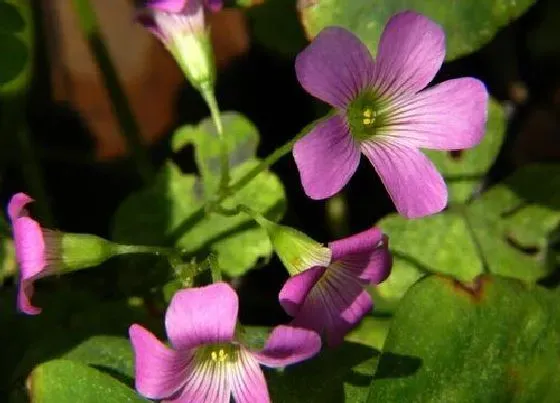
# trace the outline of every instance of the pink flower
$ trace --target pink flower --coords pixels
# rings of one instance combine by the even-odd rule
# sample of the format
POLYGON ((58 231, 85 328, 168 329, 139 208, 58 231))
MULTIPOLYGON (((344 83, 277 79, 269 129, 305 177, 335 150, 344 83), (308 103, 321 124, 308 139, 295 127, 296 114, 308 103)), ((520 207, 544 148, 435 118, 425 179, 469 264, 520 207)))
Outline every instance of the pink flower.
POLYGON ((200 32, 204 30, 204 4, 210 11, 219 11, 222 6, 222 0, 148 0, 139 14, 138 19, 141 23, 165 43, 172 41, 174 36, 178 36, 182 33, 200 32))
MULTIPOLYGON (((136 19, 141 23, 157 37, 172 55, 190 82, 198 89, 207 88, 215 80, 215 67, 209 30, 204 21, 204 8, 202 0, 149 0, 144 8, 140 10, 136 19)), ((209 10, 218 11, 222 5, 222 0, 206 0, 204 3, 209 10)))
POLYGON ((8 214, 12 224, 14 240, 16 259, 20 267, 17 304, 19 310, 27 314, 34 315, 41 313, 41 309, 32 305, 30 301, 34 291, 33 282, 37 279, 53 274, 61 260, 59 243, 60 239, 58 232, 42 228, 38 222, 29 217, 29 213, 24 207, 34 200, 24 193, 18 193, 13 196, 8 205, 8 214))
POLYGON ((447 190, 443 179, 429 159, 417 149, 457 150, 475 146, 483 138, 487 116, 488 94, 482 82, 472 78, 463 78, 446 81, 431 88, 425 89, 441 66, 445 55, 445 37, 442 28, 427 18, 414 12, 404 12, 391 17, 381 36, 375 62, 364 44, 352 33, 340 27, 329 27, 320 32, 311 44, 298 55, 295 68, 299 82, 312 95, 328 103, 336 109, 335 115, 316 125, 313 130, 294 145, 293 153, 306 194, 313 199, 328 198, 341 190, 357 169, 361 152, 367 157, 378 173, 399 213, 408 218, 416 218, 441 211, 447 205, 447 190))
POLYGON ((234 340, 238 309, 238 299, 234 290, 224 282, 203 287, 183 290, 175 294, 166 312, 165 326, 172 348, 167 347, 140 325, 131 325, 129 332, 135 355, 136 388, 141 395, 151 399, 161 399, 165 402, 190 403, 229 403, 231 394, 238 403, 257 403, 270 401, 266 382, 259 363, 270 367, 279 367, 305 360, 316 354, 321 348, 320 338, 315 332, 288 326, 279 326, 273 330, 263 350, 258 352, 252 351, 234 340))
POLYGON ((332 346, 340 344, 345 336, 372 308, 372 300, 364 286, 381 282, 388 276, 391 265, 391 257, 389 253, 387 237, 376 227, 346 238, 332 242, 328 245, 332 252, 332 263, 327 267, 314 267, 288 279, 280 293, 279 300, 285 311, 294 318, 292 325, 304 327, 326 335, 328 344, 332 346))

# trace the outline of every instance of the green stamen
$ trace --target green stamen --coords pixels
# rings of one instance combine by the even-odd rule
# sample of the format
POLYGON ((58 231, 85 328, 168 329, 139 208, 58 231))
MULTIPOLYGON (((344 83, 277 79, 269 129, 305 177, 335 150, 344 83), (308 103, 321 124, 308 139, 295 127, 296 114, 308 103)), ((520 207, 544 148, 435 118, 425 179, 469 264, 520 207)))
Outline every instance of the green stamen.
POLYGON ((364 91, 353 101, 349 105, 347 109, 347 117, 350 127, 352 136, 358 141, 364 141, 378 134, 382 128, 387 124, 386 102, 372 91, 364 91))

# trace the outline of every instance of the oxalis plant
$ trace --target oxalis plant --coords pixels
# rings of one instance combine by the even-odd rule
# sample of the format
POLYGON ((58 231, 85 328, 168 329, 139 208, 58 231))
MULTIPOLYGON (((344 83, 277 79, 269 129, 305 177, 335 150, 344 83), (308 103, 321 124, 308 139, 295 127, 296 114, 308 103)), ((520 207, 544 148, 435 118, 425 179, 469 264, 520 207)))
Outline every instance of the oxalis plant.
MULTIPOLYGON (((18 269, 2 268, 1 277, 14 284, 1 299, 2 401, 65 402, 234 402, 560 402, 560 323, 558 290, 537 284, 557 267, 557 231, 560 221, 560 165, 552 164, 528 165, 493 186, 481 186, 500 148, 506 124, 502 106, 490 98, 484 82, 470 76, 433 80, 445 61, 470 53, 489 41, 498 28, 527 9, 531 1, 510 2, 490 1, 472 7, 467 0, 447 5, 432 1, 315 0, 298 2, 299 13, 310 42, 294 51, 295 77, 303 89, 328 111, 271 154, 257 158, 258 134, 249 120, 237 113, 221 111, 215 91, 216 70, 207 16, 224 8, 221 0, 151 0, 138 8, 134 20, 158 38, 209 108, 210 116, 198 125, 180 127, 171 138, 174 153, 192 144, 199 174, 186 174, 169 158, 155 173, 133 131, 127 137, 145 186, 124 199, 113 217, 111 239, 57 230, 33 213, 43 195, 40 185, 10 197, 2 227, 1 259, 14 255, 18 269), (364 222, 361 231, 332 239, 314 239, 299 229, 280 224, 287 204, 282 182, 269 168, 282 158, 293 158, 306 197, 353 209, 341 195, 361 162, 372 166, 368 174, 379 178, 396 211, 375 224, 364 222), (267 270, 266 262, 274 253, 285 268, 284 282, 276 297, 287 318, 268 327, 245 324, 237 287, 249 269, 267 270), (62 282, 66 275, 91 281, 101 268, 130 273, 121 290, 125 305, 77 295, 62 282), (464 27, 461 5, 477 9, 476 27, 464 27), (138 292, 133 281, 151 284, 148 292, 138 292), (48 276, 56 286, 36 292, 48 276)), ((74 1, 82 27, 91 36, 97 31, 95 19, 88 1, 74 1)), ((9 1, 1 4, 27 16, 27 5, 9 1)), ((10 81, 2 83, 2 95, 10 94, 10 81)), ((363 188, 364 196, 373 207, 377 201, 363 188)), ((118 99, 116 89, 108 84, 109 94, 118 99)), ((278 114, 290 114, 290 104, 278 114)))

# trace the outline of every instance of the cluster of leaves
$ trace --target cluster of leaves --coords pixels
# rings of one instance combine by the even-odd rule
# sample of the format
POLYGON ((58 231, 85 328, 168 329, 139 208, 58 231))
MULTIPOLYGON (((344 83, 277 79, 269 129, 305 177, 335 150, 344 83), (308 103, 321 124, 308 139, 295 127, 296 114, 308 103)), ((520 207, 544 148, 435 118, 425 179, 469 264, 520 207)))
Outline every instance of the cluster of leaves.
MULTIPOLYGON (((282 371, 266 371, 272 399, 277 402, 484 401, 553 402, 560 393, 560 383, 556 374, 560 368, 560 292, 537 286, 537 281, 547 276, 558 262, 553 246, 560 223, 560 165, 530 165, 481 193, 483 182, 502 144, 507 120, 500 105, 491 103, 487 136, 478 148, 460 153, 428 153, 449 183, 450 209, 435 216, 413 221, 392 214, 378 224, 389 234, 394 263, 392 274, 382 286, 371 290, 376 304, 375 315, 368 316, 340 348, 322 352, 318 358, 282 371)), ((28 393, 34 402, 117 402, 145 401, 133 391, 133 353, 125 336, 129 324, 137 321, 161 332, 161 312, 139 298, 107 297, 61 281, 53 292, 40 294, 46 312, 35 318, 23 318, 15 313, 13 290, 2 290, 0 301, 2 359, 0 363, 0 401, 24 402, 28 393)), ((182 128, 173 136, 173 151, 194 145, 198 173, 185 173, 170 160, 164 165, 153 183, 124 200, 113 220, 113 239, 120 242, 178 247, 198 262, 211 254, 228 277, 239 277, 271 256, 272 248, 266 234, 245 215, 227 217, 207 213, 205 207, 218 193, 220 144, 210 120, 182 128)), ((488 41, 499 28, 525 11, 533 1, 494 0, 474 5, 470 0, 455 1, 451 7, 435 0, 368 1, 316 0, 299 2, 302 25, 295 25, 289 36, 280 35, 270 20, 285 16, 296 19, 295 7, 282 0, 269 0, 248 10, 258 41, 293 55, 303 44, 303 30, 310 38, 326 25, 343 25, 355 32, 375 51, 382 26, 391 13, 406 8, 416 9, 443 24, 448 35, 448 60, 472 52, 488 41)), ((276 221, 282 218, 287 202, 280 178, 265 170, 239 192, 225 200, 224 208, 242 203, 276 221)), ((233 182, 259 163, 256 153, 259 137, 253 124, 237 113, 223 114, 233 182)), ((183 263, 137 260, 119 261, 119 272, 130 286, 131 273, 143 272, 139 284, 171 290, 180 286, 173 273, 181 272, 183 263)), ((18 21, 27 21, 14 1, 0 0, 0 42, 5 54, 18 55, 18 32, 28 32, 18 21)), ((0 280, 13 272, 13 255, 6 224, 0 219, 0 280)), ((27 62, 14 58, 0 65, 0 87, 24 76, 27 62)), ((246 327, 244 337, 252 345, 262 344, 268 329, 246 327)))

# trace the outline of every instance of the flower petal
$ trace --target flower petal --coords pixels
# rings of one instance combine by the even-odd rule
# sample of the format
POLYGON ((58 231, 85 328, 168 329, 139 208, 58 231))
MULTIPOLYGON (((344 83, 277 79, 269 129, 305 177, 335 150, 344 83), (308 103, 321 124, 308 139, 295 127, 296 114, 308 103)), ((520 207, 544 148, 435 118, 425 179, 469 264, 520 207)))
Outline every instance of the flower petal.
POLYGON ((297 78, 305 90, 315 97, 327 102, 334 107, 345 108, 369 82, 373 67, 373 60, 367 47, 352 33, 341 27, 326 27, 314 39, 296 58, 295 67, 297 78))
POLYGON ((221 0, 206 0, 206 6, 209 10, 213 12, 217 12, 221 10, 223 1, 221 0))
POLYGON ((26 205, 34 201, 31 197, 25 194, 20 192, 12 196, 8 204, 7 209, 9 218, 13 222, 18 218, 23 217, 28 215, 25 209, 26 205))
POLYGON ((279 295, 279 300, 286 313, 291 316, 295 316, 297 315, 309 292, 321 276, 322 276, 326 268, 320 267, 313 267, 295 276, 288 278, 279 295))
POLYGON ((339 260, 349 255, 368 253, 377 247, 383 239, 383 232, 378 228, 374 227, 346 238, 333 241, 328 245, 332 252, 332 260, 334 261, 339 260))
POLYGON ((34 220, 28 217, 23 217, 16 219, 13 223, 13 229, 16 258, 20 267, 20 279, 25 280, 37 277, 46 266, 45 243, 42 230, 39 224, 34 220))
POLYGON ((167 40, 166 33, 162 28, 157 22, 154 13, 146 9, 140 9, 135 16, 135 22, 140 24, 147 29, 159 39, 164 42, 167 40))
POLYGON ((410 97, 404 97, 392 106, 390 124, 387 135, 403 143, 414 147, 447 150, 456 150, 473 147, 480 142, 484 135, 487 118, 488 102, 488 93, 483 83, 475 78, 461 78, 444 82, 410 97))
POLYGON ((234 290, 226 283, 218 283, 203 287, 181 290, 174 295, 166 312, 165 323, 168 338, 176 349, 190 349, 202 344, 230 342, 233 338, 237 319, 238 307, 238 297, 234 290))
POLYGON ((388 249, 388 238, 377 228, 372 228, 367 230, 343 239, 329 243, 329 247, 333 253, 333 262, 350 275, 372 284, 377 284, 386 279, 389 274, 392 261, 390 253, 388 249))
POLYGON ((135 355, 135 384, 136 388, 141 395, 151 399, 164 399, 170 397, 179 391, 185 383, 188 375, 189 362, 191 361, 193 356, 191 352, 177 352, 170 349, 164 345, 151 333, 140 325, 134 324, 129 329, 129 334, 135 355))
POLYGON ((20 268, 19 272, 17 306, 19 310, 25 314, 34 315, 41 313, 41 309, 32 305, 31 301, 34 291, 33 282, 37 279, 46 275, 47 264, 45 252, 45 244, 42 231, 40 225, 35 221, 28 217, 21 217, 13 220, 13 230, 16 259, 20 268))
POLYGON ((194 1, 200 2, 202 0, 148 0, 145 7, 165 12, 172 13, 181 13, 185 7, 187 3, 194 1))
POLYGON ((234 399, 236 403, 266 403, 270 402, 268 390, 264 375, 257 361, 249 351, 241 348, 238 357, 238 361, 232 364, 228 372, 230 383, 234 399))
POLYGON ((327 342, 330 346, 335 346, 341 343, 344 337, 372 308, 372 302, 370 296, 363 288, 363 284, 359 279, 349 275, 337 265, 331 265, 309 293, 299 312, 293 320, 292 325, 311 329, 321 334, 326 334, 327 342))
POLYGON ((305 136, 296 142, 293 149, 293 153, 305 193, 312 199, 325 199, 339 192, 350 179, 356 170, 360 160, 360 151, 349 132, 349 128, 342 117, 334 116, 319 123, 305 136))
POLYGON ((379 95, 385 95, 391 97, 398 94, 407 93, 414 93, 424 88, 430 83, 441 66, 445 56, 445 35, 441 27, 423 15, 414 12, 408 11, 397 14, 390 18, 380 38, 373 78, 373 87, 379 95))
POLYGON ((363 153, 365 154, 377 171, 399 213, 407 218, 416 218, 436 213, 444 209, 447 203, 447 189, 443 179, 430 160, 418 150, 395 142, 383 140, 366 141, 361 144, 363 153))
POLYGON ((17 306, 19 311, 24 313, 28 315, 37 315, 41 313, 42 309, 38 307, 32 306, 31 299, 34 293, 34 288, 32 280, 20 280, 18 285, 17 300, 17 306))
POLYGON ((197 361, 196 355, 190 366, 189 374, 181 394, 174 399, 166 399, 166 402, 173 403, 229 403, 231 394, 231 384, 229 380, 229 367, 234 363, 224 362, 215 362, 211 360, 197 361))
POLYGON ((309 359, 320 351, 321 347, 321 338, 315 331, 289 326, 280 325, 275 328, 269 337, 263 351, 252 353, 260 363, 270 367, 282 367, 309 359))

